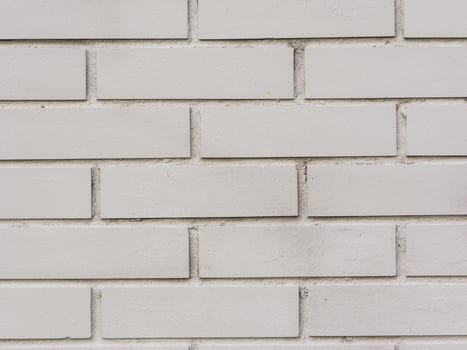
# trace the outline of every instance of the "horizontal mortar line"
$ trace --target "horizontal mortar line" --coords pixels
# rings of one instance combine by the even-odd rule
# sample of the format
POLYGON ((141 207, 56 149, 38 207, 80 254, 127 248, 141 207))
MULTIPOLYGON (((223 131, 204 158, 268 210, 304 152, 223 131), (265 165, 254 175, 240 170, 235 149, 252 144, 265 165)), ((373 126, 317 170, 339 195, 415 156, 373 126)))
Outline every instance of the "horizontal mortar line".
POLYGON ((90 101, 84 100, 0 100, 0 109, 5 110, 9 109, 52 108, 70 107, 91 108, 118 107, 191 107, 215 106, 224 107, 259 106, 283 107, 316 106, 386 104, 390 105, 397 104, 434 103, 444 105, 455 103, 467 104, 467 96, 465 97, 418 97, 380 98, 350 98, 309 99, 299 100, 293 98, 275 99, 118 99, 90 101))
POLYGON ((303 218, 298 216, 288 217, 264 217, 212 218, 145 218, 143 219, 131 218, 124 219, 112 218, 107 219, 97 218, 99 220, 86 219, 0 219, 0 227, 66 227, 87 227, 92 228, 96 226, 113 227, 126 226, 143 227, 175 226, 210 225, 226 225, 239 224, 232 226, 261 225, 286 225, 299 226, 327 224, 346 225, 353 224, 357 225, 364 224, 389 224, 393 225, 400 224, 420 223, 437 224, 467 224, 467 215, 447 215, 445 216, 384 216, 374 217, 370 216, 354 217, 307 217, 303 218))
POLYGON ((343 336, 319 337, 312 337, 308 336, 304 339, 296 338, 154 338, 150 339, 146 338, 114 339, 99 339, 99 343, 93 343, 88 340, 74 340, 58 339, 38 340, 32 344, 30 340, 0 340, 0 349, 9 349, 9 346, 21 345, 26 350, 30 347, 35 348, 41 346, 58 346, 63 345, 70 346, 88 346, 93 345, 98 346, 121 345, 142 345, 147 346, 170 345, 177 344, 184 345, 196 342, 200 344, 228 344, 245 345, 251 343, 258 345, 295 345, 343 345, 376 343, 387 344, 393 344, 402 341, 406 344, 416 343, 418 344, 422 341, 432 341, 437 339, 453 343, 456 341, 463 341, 467 340, 467 336, 399 336, 391 337, 377 336, 365 337, 343 336))
POLYGON ((463 38, 415 38, 391 36, 363 36, 361 37, 310 37, 306 38, 302 37, 272 38, 206 39, 193 40, 188 38, 177 39, 163 38, 157 39, 139 38, 117 39, 75 39, 71 38, 59 39, 0 39, 0 47, 19 47, 30 48, 55 46, 60 47, 169 47, 213 47, 226 46, 230 47, 254 45, 258 47, 272 45, 287 45, 291 43, 297 44, 317 46, 322 45, 339 45, 342 47, 349 45, 366 45, 371 44, 405 46, 419 46, 428 44, 435 45, 461 45, 467 43, 467 37, 463 38))
POLYGON ((44 167, 75 167, 79 168, 93 166, 98 168, 112 166, 121 167, 144 166, 203 166, 207 167, 212 166, 256 166, 260 167, 265 166, 274 166, 297 165, 297 162, 316 165, 317 164, 341 166, 348 165, 362 166, 367 165, 437 165, 441 166, 456 165, 467 165, 467 156, 405 156, 402 163, 399 155, 375 157, 373 156, 349 157, 280 157, 276 158, 272 157, 268 158, 202 158, 198 159, 192 158, 133 158, 111 159, 33 159, 29 160, 25 159, 0 159, 0 169, 17 168, 44 167))
POLYGON ((41 287, 46 288, 55 287, 66 288, 85 287, 96 290, 109 287, 160 287, 183 286, 215 287, 244 286, 248 287, 257 286, 273 286, 277 287, 286 286, 302 286, 306 288, 318 285, 346 286, 351 285, 404 285, 439 284, 443 286, 450 285, 467 284, 467 276, 435 276, 415 277, 409 276, 402 282, 395 277, 384 277, 374 276, 360 277, 356 276, 352 277, 283 277, 268 278, 264 277, 240 278, 194 278, 192 276, 189 278, 179 278, 175 279, 165 278, 114 278, 104 279, 105 278, 72 279, 0 279, 0 288, 13 288, 17 287, 26 288, 34 288, 41 287))
MULTIPOLYGON (((405 344, 417 343, 418 345, 421 341, 432 342, 438 340, 448 341, 453 343, 456 341, 463 341, 467 340, 467 335, 433 335, 389 336, 330 336, 326 337, 305 335, 304 338, 293 337, 287 338, 271 338, 259 337, 251 338, 245 337, 233 338, 225 337, 221 338, 217 337, 205 338, 140 338, 114 339, 108 338, 99 339, 99 342, 94 343, 90 341, 61 339, 38 339, 32 344, 31 340, 5 339, 0 340, 0 348, 18 345, 23 346, 28 345, 32 348, 37 348, 38 346, 63 345, 69 346, 112 345, 159 345, 178 344, 182 345, 196 341, 202 344, 228 344, 232 343, 238 345, 251 343, 256 345, 265 344, 278 345, 282 344, 287 345, 291 345, 295 344, 300 345, 342 345, 379 343, 384 344, 395 344, 402 342, 405 344)), ((23 348, 27 350, 28 346, 23 348)))

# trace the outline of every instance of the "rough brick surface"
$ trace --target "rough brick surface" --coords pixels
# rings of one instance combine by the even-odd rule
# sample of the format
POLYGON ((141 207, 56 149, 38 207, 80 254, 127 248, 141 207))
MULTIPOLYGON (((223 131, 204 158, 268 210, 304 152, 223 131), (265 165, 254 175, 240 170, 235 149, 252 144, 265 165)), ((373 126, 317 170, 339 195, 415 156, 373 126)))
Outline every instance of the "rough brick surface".
POLYGON ((406 335, 410 336, 423 335, 465 335, 467 331, 467 303, 465 296, 467 285, 450 284, 444 285, 435 284, 387 285, 340 285, 326 285, 310 287, 307 302, 308 309, 315 311, 310 313, 308 327, 306 333, 313 336, 387 336, 406 335))
POLYGON ((0 159, 83 159, 90 158, 94 159, 113 158, 178 158, 190 156, 190 124, 188 108, 127 108, 74 108, 40 109, 10 109, 0 110, 0 159))
POLYGON ((189 278, 188 243, 188 230, 182 227, 178 228, 158 228, 124 227, 112 228, 104 227, 46 228, 12 228, 0 229, 0 279, 60 279, 153 278, 189 278))
POLYGON ((200 26, 200 39, 233 39, 266 38, 348 37, 376 37, 393 36, 395 32, 394 15, 394 0, 380 0, 376 2, 371 0, 260 0, 199 0, 200 26))
POLYGON ((89 218, 91 214, 91 168, 49 167, 13 168, 1 167, 0 172, 0 207, 0 218, 4 219, 39 218, 89 218))
POLYGON ((467 275, 467 262, 465 258, 465 249, 467 246, 467 225, 409 225, 407 228, 407 273, 411 276, 453 276, 458 275, 463 276, 467 275))
POLYGON ((97 54, 97 76, 98 80, 97 93, 99 99, 268 99, 293 97, 293 50, 286 48, 188 48, 177 49, 100 49, 97 54))
POLYGON ((467 173, 467 165, 442 165, 424 164, 420 165, 313 165, 308 167, 309 185, 308 199, 310 216, 377 216, 400 215, 458 215, 467 214, 467 184, 465 180, 467 173))
POLYGON ((364 47, 306 48, 306 97, 314 99, 357 98, 452 97, 467 97, 467 70, 462 68, 467 62, 467 48, 463 47, 418 47, 364 47))
POLYGON ((93 39, 106 38, 110 39, 155 38, 187 38, 187 2, 183 0, 83 0, 0 0, 0 39, 93 39))
POLYGON ((200 228, 200 277, 218 278, 225 277, 296 277, 319 276, 391 276, 395 274, 395 231, 393 226, 274 226, 226 227, 218 226, 200 228))
POLYGON ((198 166, 160 166, 158 167, 106 167, 101 170, 102 180, 102 215, 106 218, 134 218, 195 217, 292 216, 297 215, 296 169, 292 166, 241 166, 237 167, 223 166, 204 167, 198 166))
POLYGON ((467 132, 467 105, 462 104, 444 105, 422 104, 407 105, 407 151, 409 155, 418 156, 463 156, 467 155, 467 139, 465 136, 467 132))
POLYGON ((467 3, 463 0, 406 0, 405 25, 405 29, 406 37, 415 38, 463 38, 467 37, 467 24, 464 16, 467 11, 467 3))
POLYGON ((91 318, 90 289, 86 288, 0 288, 0 329, 0 339, 30 339, 89 338, 91 334, 91 318))
POLYGON ((324 157, 337 156, 387 156, 396 154, 396 113, 394 105, 368 105, 362 106, 278 107, 267 108, 263 107, 206 107, 201 109, 201 153, 203 158, 225 158, 290 157, 320 156, 324 157))
POLYGON ((123 288, 103 289, 103 337, 108 338, 176 338, 199 337, 203 338, 228 337, 294 337, 298 335, 298 287, 249 287, 211 287, 123 288))
POLYGON ((77 49, 53 48, 0 48, 0 96, 0 100, 86 100, 86 69, 85 50, 77 49))

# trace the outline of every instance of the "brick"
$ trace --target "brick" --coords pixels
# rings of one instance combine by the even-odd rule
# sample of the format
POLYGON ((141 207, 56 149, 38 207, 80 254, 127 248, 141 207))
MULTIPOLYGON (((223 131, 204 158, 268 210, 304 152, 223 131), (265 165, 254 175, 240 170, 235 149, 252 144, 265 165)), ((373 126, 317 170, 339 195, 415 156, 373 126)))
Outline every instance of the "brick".
POLYGON ((264 344, 258 345, 218 344, 204 344, 202 343, 197 347, 201 350, 236 350, 234 349, 243 350, 312 350, 395 350, 393 345, 360 344, 338 345, 329 344, 323 345, 295 344, 264 344))
POLYGON ((417 97, 467 97, 467 70, 463 69, 467 62, 467 47, 359 47, 340 47, 338 48, 307 48, 305 54, 306 68, 306 97, 322 99, 335 98, 394 98, 417 97))
POLYGON ((407 274, 411 276, 442 276, 467 275, 467 262, 466 257, 467 237, 467 225, 409 225, 407 228, 407 274))
POLYGON ((101 168, 102 202, 102 217, 107 218, 219 217, 266 216, 296 216, 298 209, 296 170, 293 166, 176 166, 136 167, 105 167, 101 168))
POLYGON ((111 39, 152 38, 187 38, 187 4, 186 0, 72 0, 0 0, 0 39, 111 39))
POLYGON ((0 339, 52 339, 75 338, 90 338, 91 334, 90 290, 86 288, 0 288, 0 339))
POLYGON ((395 105, 380 105, 300 107, 295 106, 279 107, 201 107, 201 153, 203 158, 242 157, 301 157, 362 156, 383 156, 396 154, 396 136, 395 105))
POLYGON ((98 99, 260 99, 293 98, 293 49, 276 47, 278 48, 157 48, 129 49, 125 48, 99 49, 97 55, 98 99))
POLYGON ((0 228, 0 279, 70 279, 143 278, 189 278, 189 246, 187 229, 182 227, 175 228, 147 227, 69 227, 53 227, 0 228))
POLYGON ((299 312, 298 297, 298 288, 294 286, 276 287, 245 287, 204 287, 108 288, 104 289, 102 302, 103 316, 102 330, 104 338, 170 338, 243 337, 298 337, 299 312))
POLYGON ((465 350, 467 346, 467 343, 448 343, 430 342, 432 343, 408 344, 400 344, 399 346, 399 350, 465 350))
POLYGON ((50 167, 44 168, 35 167, 25 168, 0 168, 0 212, 0 219, 15 219, 26 218, 30 219, 63 218, 91 218, 91 168, 54 168, 50 167))
POLYGON ((157 158, 190 157, 190 120, 188 108, 156 108, 126 107, 124 108, 88 108, 6 109, 0 110, 0 159, 67 159, 122 158, 157 158))
POLYGON ((467 331, 467 301, 465 297, 467 290, 467 284, 441 284, 399 285, 390 284, 370 285, 360 285, 316 285, 308 287, 308 295, 306 305, 307 309, 312 311, 308 317, 308 324, 306 334, 310 336, 398 336, 465 335, 467 331))
POLYGON ((79 49, 49 48, 2 48, 0 52, 0 94, 0 100, 86 100, 86 67, 85 50, 79 49))
POLYGON ((394 36, 395 32, 394 9, 394 0, 381 0, 377 2, 370 0, 259 0, 199 0, 199 35, 201 39, 244 39, 267 38, 305 38, 328 37, 375 37, 394 36))
POLYGON ((404 36, 410 38, 460 38, 467 37, 467 24, 465 20, 465 14, 467 11, 467 3, 463 0, 406 0, 405 7, 405 15, 404 36))
POLYGON ((308 165, 308 216, 377 216, 400 215, 460 215, 467 214, 467 202, 463 199, 467 198, 467 166, 462 164, 456 165, 436 164, 402 165, 308 165))
POLYGON ((395 229, 393 225, 353 226, 298 226, 282 225, 280 226, 215 226, 201 227, 199 239, 200 261, 199 270, 200 276, 204 278, 273 277, 380 276, 395 276, 395 229))
POLYGON ((408 155, 421 156, 425 155, 442 156, 462 156, 467 155, 467 139, 465 136, 467 133, 467 105, 458 104, 452 105, 407 105, 407 151, 408 155))

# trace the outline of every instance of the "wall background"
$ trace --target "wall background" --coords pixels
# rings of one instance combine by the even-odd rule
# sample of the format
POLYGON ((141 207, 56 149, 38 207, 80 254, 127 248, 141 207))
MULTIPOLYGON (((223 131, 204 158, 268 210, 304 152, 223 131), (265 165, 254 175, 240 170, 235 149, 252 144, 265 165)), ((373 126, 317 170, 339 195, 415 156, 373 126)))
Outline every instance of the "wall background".
POLYGON ((467 92, 466 3, 461 0, 142 0, 138 1, 56 0, 0 0, 0 321, 0 349, 187 348, 206 350, 290 348, 375 350, 464 349, 467 343, 467 264, 466 260, 467 168, 467 92))

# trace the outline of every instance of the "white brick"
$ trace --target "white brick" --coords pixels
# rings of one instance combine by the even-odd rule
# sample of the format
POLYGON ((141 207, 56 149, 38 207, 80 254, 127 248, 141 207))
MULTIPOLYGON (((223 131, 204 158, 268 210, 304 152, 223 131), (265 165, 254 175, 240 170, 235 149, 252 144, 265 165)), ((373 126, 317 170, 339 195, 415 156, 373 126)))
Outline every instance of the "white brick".
POLYGON ((104 338, 174 338, 237 337, 298 337, 299 315, 298 288, 294 286, 278 287, 181 287, 137 288, 122 288, 104 289, 102 302, 103 318, 102 330, 104 338))
POLYGON ((309 157, 321 156, 325 157, 336 156, 383 156, 396 154, 396 114, 394 105, 381 105, 349 106, 291 107, 201 107, 201 154, 205 158, 240 157, 309 157))
POLYGON ((188 232, 186 228, 128 227, 58 227, 4 228, 0 229, 0 279, 53 279, 124 278, 184 278, 189 277, 189 251, 188 232))
POLYGON ((394 0, 388 0, 331 0, 208 0, 199 0, 199 34, 201 39, 295 38, 319 37, 365 37, 394 36, 395 31, 394 18, 394 0))
POLYGON ((137 49, 133 48, 99 49, 97 55, 98 99, 260 99, 293 98, 293 48, 277 48, 203 48, 137 49))
POLYGON ((467 12, 467 2, 464 0, 405 0, 405 18, 404 33, 405 37, 414 38, 458 38, 467 37, 467 23, 465 20, 465 15, 467 12))
POLYGON ((188 108, 142 108, 122 107, 120 108, 80 108, 36 109, 6 109, 0 110, 0 159, 74 159, 97 158, 151 158, 190 157, 190 120, 188 108))
POLYGON ((15 339, 90 338, 91 334, 90 290, 86 288, 0 288, 0 339, 15 339))
POLYGON ((467 214, 467 181, 467 165, 430 164, 416 165, 393 165, 309 165, 308 170, 308 208, 310 216, 376 216, 399 215, 462 215, 467 214))
POLYGON ((386 284, 374 285, 361 285, 330 285, 312 286, 308 287, 307 309, 311 311, 307 319, 308 323, 306 334, 312 336, 382 336, 467 335, 467 284, 451 284, 393 285, 386 284))
POLYGON ((44 168, 32 167, 30 168, 0 168, 0 175, 0 219, 39 218, 91 218, 91 168, 44 168))
POLYGON ((467 275, 467 262, 466 257, 467 249, 467 225, 409 225, 407 229, 407 257, 408 275, 415 276, 444 276, 467 275))
POLYGON ((378 226, 329 226, 253 226, 247 227, 229 226, 201 227, 199 240, 200 250, 200 276, 213 278, 258 277, 309 277, 332 276, 395 276, 395 227, 390 225, 378 226))
POLYGON ((202 343, 197 346, 201 350, 274 350, 395 350, 393 345, 360 344, 338 345, 329 344, 325 345, 294 344, 263 344, 259 345, 225 344, 204 344, 202 343))
POLYGON ((467 97, 467 70, 463 68, 467 63, 467 47, 375 47, 369 48, 361 47, 347 48, 306 48, 306 98, 383 98, 426 97, 467 97))
POLYGON ((102 218, 113 218, 216 217, 269 216, 297 216, 297 174, 294 166, 169 166, 149 167, 105 167, 101 169, 102 201, 102 218))
POLYGON ((158 38, 187 38, 187 0, 65 0, 0 0, 0 39, 103 39, 158 38))
POLYGON ((467 347, 467 343, 448 343, 430 342, 432 343, 406 344, 400 344, 399 346, 399 350, 465 350, 467 347))
POLYGON ((450 155, 458 156, 467 155, 467 105, 458 104, 456 105, 411 105, 407 106, 407 153, 414 156, 431 155, 437 156, 450 155))
POLYGON ((85 50, 79 49, 49 48, 2 48, 0 52, 0 100, 86 100, 86 67, 85 50))

